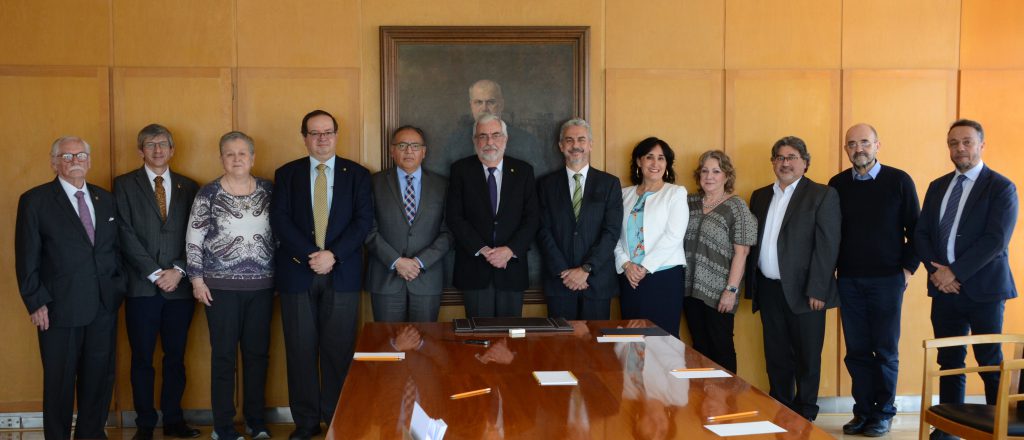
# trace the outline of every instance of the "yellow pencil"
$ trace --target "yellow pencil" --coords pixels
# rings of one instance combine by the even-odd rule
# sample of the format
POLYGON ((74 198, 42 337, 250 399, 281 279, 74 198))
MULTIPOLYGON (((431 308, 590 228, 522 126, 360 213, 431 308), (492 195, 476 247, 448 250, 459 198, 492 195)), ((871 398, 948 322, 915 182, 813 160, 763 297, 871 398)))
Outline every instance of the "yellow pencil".
POLYGON ((716 416, 712 416, 707 418, 708 422, 713 422, 729 420, 754 416, 758 415, 760 413, 756 410, 752 410, 754 411, 749 411, 722 415, 716 416))
POLYGON ((365 356, 354 359, 360 361, 398 361, 402 360, 402 358, 395 356, 365 356))
POLYGON ((460 393, 451 395, 449 399, 455 400, 480 395, 487 394, 491 392, 491 388, 487 387, 489 388, 485 388, 477 390, 460 393))
POLYGON ((670 371, 675 372, 694 372, 709 371, 713 371, 716 369, 712 368, 681 368, 679 369, 674 369, 670 371))

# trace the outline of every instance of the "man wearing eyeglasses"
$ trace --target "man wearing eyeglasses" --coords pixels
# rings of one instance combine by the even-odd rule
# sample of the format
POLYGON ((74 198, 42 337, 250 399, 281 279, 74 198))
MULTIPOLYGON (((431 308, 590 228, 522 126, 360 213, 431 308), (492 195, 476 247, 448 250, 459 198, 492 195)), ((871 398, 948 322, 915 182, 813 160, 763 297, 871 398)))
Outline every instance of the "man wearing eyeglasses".
POLYGON ((394 166, 372 176, 375 217, 375 222, 365 242, 370 255, 368 274, 368 289, 371 293, 371 298, 374 320, 382 322, 432 322, 437 320, 444 277, 444 258, 451 246, 451 235, 444 221, 444 211, 447 180, 423 169, 421 165, 427 152, 425 137, 421 129, 413 126, 404 126, 397 129, 392 137, 389 150, 394 166))
POLYGON ((57 176, 54 180, 26 191, 19 200, 15 236, 16 274, 20 293, 32 323, 37 328, 43 371, 43 419, 44 437, 48 440, 62 440, 72 438, 72 414, 77 402, 78 415, 74 438, 103 439, 114 384, 117 314, 126 289, 121 271, 115 200, 112 194, 85 181, 91 165, 89 145, 82 138, 67 136, 58 139, 51 145, 50 164, 57 176))
POLYGON ((321 432, 320 422, 330 423, 353 353, 357 327, 363 266, 362 245, 372 225, 374 215, 369 171, 359 164, 336 155, 338 123, 332 115, 322 110, 315 110, 304 116, 300 128, 309 156, 287 163, 276 170, 270 217, 272 228, 280 242, 275 255, 275 281, 280 297, 287 360, 289 403, 296 429, 289 438, 305 440, 321 432))
POLYGON ((895 409, 902 298, 910 277, 919 265, 912 239, 920 209, 915 184, 907 172, 879 163, 877 154, 881 146, 876 129, 867 124, 856 124, 847 130, 843 147, 852 166, 833 177, 828 184, 839 193, 842 213, 842 236, 837 268, 843 332, 846 348, 845 363, 852 379, 853 419, 842 428, 845 434, 878 437, 889 432, 895 409))
MULTIPOLYGON (((1001 333, 1006 300, 1018 296, 1009 264, 1008 247, 1017 220, 1018 200, 1015 185, 982 161, 985 140, 982 125, 974 120, 961 119, 953 123, 947 133, 947 149, 955 170, 931 182, 926 193, 915 233, 915 248, 929 274, 928 295, 932 298, 931 319, 935 338, 958 336, 1001 333)), ((940 403, 959 404, 964 402, 965 376, 961 374, 940 377, 940 403)), ((966 351, 963 347, 938 348, 937 361, 942 370, 964 368, 966 351)), ((973 345, 976 362, 981 366, 999 365, 1003 359, 999 344, 973 345)), ((979 374, 984 384, 986 403, 995 405, 1000 382, 998 371, 979 374)), ((947 439, 953 436, 940 430, 934 430, 931 439, 947 439)))
POLYGON ((200 431, 185 424, 181 406, 186 380, 184 358, 188 333, 194 310, 191 284, 186 276, 185 236, 190 211, 198 186, 196 182, 169 169, 169 162, 175 152, 173 136, 167 128, 158 124, 151 124, 141 129, 137 137, 138 152, 143 161, 142 167, 117 177, 114 181, 114 192, 117 204, 122 254, 127 263, 128 290, 125 305, 126 328, 131 351, 131 383, 137 430, 132 440, 151 440, 158 416, 154 404, 154 377, 153 356, 159 334, 163 352, 160 408, 162 412, 164 435, 168 437, 191 438, 199 436, 200 431))
POLYGON ((812 422, 818 414, 817 400, 820 378, 821 353, 824 341, 826 309, 837 307, 839 301, 834 273, 839 250, 841 224, 839 196, 834 189, 817 183, 805 176, 811 158, 804 141, 793 135, 778 140, 771 149, 771 162, 777 179, 774 184, 755 190, 751 196, 750 207, 759 224, 758 243, 752 248, 748 258, 746 281, 746 296, 753 299, 753 312, 761 311, 765 357, 771 396, 812 422))
POLYGON ((536 235, 539 219, 533 168, 525 162, 505 155, 507 128, 501 119, 493 115, 483 115, 475 126, 474 137, 476 155, 464 158, 452 164, 446 206, 448 227, 453 231, 456 246, 453 284, 463 292, 466 317, 518 317, 522 315, 523 292, 529 285, 527 252, 536 235))

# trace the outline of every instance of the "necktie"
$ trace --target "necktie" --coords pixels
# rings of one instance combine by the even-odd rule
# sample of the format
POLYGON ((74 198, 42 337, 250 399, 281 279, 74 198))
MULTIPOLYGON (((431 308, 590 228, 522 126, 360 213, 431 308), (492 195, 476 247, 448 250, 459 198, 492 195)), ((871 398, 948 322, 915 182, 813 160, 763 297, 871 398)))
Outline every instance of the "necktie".
POLYGON ((91 215, 87 204, 84 199, 85 193, 82 191, 78 191, 74 194, 77 199, 77 207, 79 216, 91 243, 95 244, 95 230, 91 215))
POLYGON ((325 240, 328 218, 327 195, 327 178, 325 174, 326 165, 322 163, 316 166, 317 172, 314 184, 314 198, 313 202, 315 242, 319 248, 323 249, 325 244, 325 240))
POLYGON ((167 213, 166 191, 163 185, 163 176, 156 176, 154 179, 155 187, 155 191, 156 199, 159 210, 160 217, 162 221, 166 221, 167 213))
POLYGON ((495 174, 496 167, 488 167, 488 175, 487 182, 489 191, 492 213, 496 215, 498 208, 498 192, 495 174))
POLYGON ((582 199, 582 188, 580 180, 581 180, 582 176, 579 172, 573 175, 573 179, 575 180, 575 185, 574 190, 572 196, 572 205, 575 218, 578 220, 581 207, 582 199))
POLYGON ((953 224, 954 224, 959 204, 963 191, 963 183, 966 177, 962 174, 958 176, 949 196, 945 210, 939 224, 939 242, 944 249, 948 245, 953 224))
POLYGON ((414 176, 412 175, 406 175, 406 185, 403 198, 404 206, 404 211, 407 221, 411 226, 416 213, 416 208, 415 193, 413 184, 414 176))

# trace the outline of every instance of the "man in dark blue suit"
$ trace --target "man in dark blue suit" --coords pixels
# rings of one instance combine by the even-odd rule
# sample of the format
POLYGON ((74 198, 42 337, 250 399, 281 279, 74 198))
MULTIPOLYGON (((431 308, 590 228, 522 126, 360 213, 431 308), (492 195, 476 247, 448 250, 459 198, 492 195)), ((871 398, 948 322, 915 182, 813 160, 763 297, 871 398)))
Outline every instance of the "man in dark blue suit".
POLYGON ((618 292, 613 250, 621 233, 622 215, 622 190, 618 178, 590 166, 592 143, 592 133, 589 123, 581 119, 572 119, 562 125, 559 138, 559 148, 564 156, 565 168, 554 171, 538 180, 538 196, 541 212, 538 242, 544 261, 543 276, 549 316, 577 320, 606 320, 610 318, 610 301, 618 292))
POLYGON ((304 440, 321 433, 320 422, 330 423, 352 358, 357 327, 363 264, 362 245, 373 223, 374 214, 369 171, 355 162, 336 156, 338 122, 326 111, 316 110, 303 117, 301 132, 310 156, 283 165, 275 172, 275 185, 271 207, 271 224, 280 244, 275 255, 275 284, 280 294, 288 373, 289 403, 296 428, 289 438, 304 440))
MULTIPOLYGON (((928 295, 933 298, 931 316, 935 337, 1001 333, 1005 300, 1018 296, 1008 262, 1008 245, 1017 219, 1018 205, 1015 185, 1005 177, 992 170, 983 163, 984 133, 982 126, 975 121, 963 119, 953 123, 947 135, 947 148, 956 170, 937 179, 929 185, 915 233, 915 248, 929 274, 928 295)), ((940 380, 940 403, 963 403, 965 390, 965 375, 944 376, 940 380)), ((939 348, 937 360, 942 370, 961 368, 965 365, 966 348, 939 348)), ((1002 359, 1000 347, 995 344, 973 346, 978 365, 999 365, 1002 359)), ((994 404, 998 390, 999 374, 995 373, 981 373, 988 404, 994 404)), ((949 435, 935 430, 932 438, 943 438, 949 435)))

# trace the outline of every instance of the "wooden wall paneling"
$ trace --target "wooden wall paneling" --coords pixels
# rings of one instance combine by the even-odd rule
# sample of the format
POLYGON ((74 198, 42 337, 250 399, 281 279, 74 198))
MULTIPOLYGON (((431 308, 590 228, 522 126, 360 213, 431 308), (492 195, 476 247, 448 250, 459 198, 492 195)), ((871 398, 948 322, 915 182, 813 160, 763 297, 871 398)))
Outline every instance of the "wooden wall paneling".
POLYGON ((237 2, 238 67, 349 67, 358 68, 361 61, 359 24, 361 18, 359 13, 361 1, 355 0, 317 0, 298 3, 272 0, 249 0, 237 2))
MULTIPOLYGON (((839 151, 835 146, 839 145, 840 99, 840 74, 838 70, 727 70, 725 76, 725 150, 730 156, 737 171, 736 193, 748 200, 753 190, 771 184, 775 179, 769 158, 772 144, 782 136, 793 135, 801 137, 807 144, 812 160, 807 176, 815 181, 823 184, 838 171, 839 151)), ((750 302, 744 299, 737 314, 735 337, 741 376, 762 389, 767 388, 760 317, 750 313, 750 302)), ((836 310, 827 313, 825 342, 822 357, 822 370, 820 396, 832 396, 837 394, 838 348, 838 324, 836 310)))
POLYGON ((5 0, 0 8, 0 65, 108 65, 110 58, 110 5, 108 1, 21 0, 5 0))
POLYGON ((1021 24, 1024 20, 1024 2, 1000 0, 964 0, 961 14, 960 69, 1024 69, 1024 34, 1021 30, 1021 24))
POLYGON ((110 188, 109 119, 109 84, 108 69, 91 67, 66 68, 34 67, 0 67, 0 133, 0 151, 6 159, 0 167, 6 184, 0 194, 0 211, 8 214, 0 217, 0 249, 5 249, 0 258, 0 268, 6 275, 0 283, 0 320, 8 324, 0 359, 0 369, 9 380, 0 389, 0 407, 12 412, 41 410, 42 376, 36 331, 29 321, 27 312, 21 300, 15 275, 14 234, 18 201, 21 194, 31 188, 54 179, 55 175, 50 166, 49 153, 52 142, 63 134, 83 137, 91 145, 92 165, 87 177, 89 182, 105 188, 110 188))
POLYGON ((621 0, 606 1, 607 31, 607 68, 692 69, 721 69, 723 65, 724 25, 725 0, 699 1, 660 0, 641 2, 621 0))
POLYGON ((842 60, 844 68, 903 68, 926 69, 955 69, 958 65, 960 26, 960 0, 904 0, 895 2, 882 0, 860 0, 843 2, 842 39, 842 60))
POLYGON ((236 21, 234 0, 181 0, 172 2, 155 0, 113 0, 113 29, 114 65, 121 67, 208 67, 231 66, 236 64, 236 21))
MULTIPOLYGON (((881 163, 904 170, 914 179, 920 201, 922 201, 929 181, 951 170, 944 138, 949 124, 956 117, 957 103, 957 70, 845 70, 843 84, 843 106, 840 142, 833 147, 841 153, 843 171, 851 166, 841 144, 845 139, 845 130, 857 123, 869 123, 878 131, 881 144, 878 157, 881 163)), ((920 394, 922 362, 921 340, 933 338, 929 315, 931 301, 927 296, 927 274, 923 268, 918 269, 903 297, 900 350, 901 358, 897 393, 901 395, 920 394)), ((841 395, 850 395, 850 379, 844 363, 840 363, 841 395)), ((841 356, 845 354, 845 344, 841 344, 841 356)))
POLYGON ((777 68, 803 69, 826 68, 840 68, 842 28, 842 0, 726 0, 725 19, 725 46, 724 57, 726 69, 754 69, 777 68))

